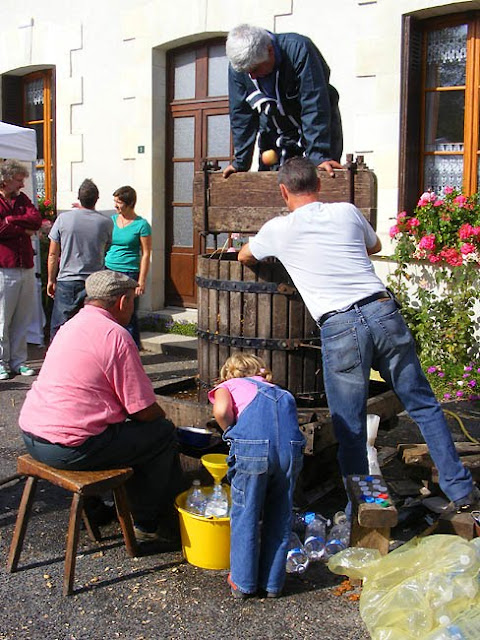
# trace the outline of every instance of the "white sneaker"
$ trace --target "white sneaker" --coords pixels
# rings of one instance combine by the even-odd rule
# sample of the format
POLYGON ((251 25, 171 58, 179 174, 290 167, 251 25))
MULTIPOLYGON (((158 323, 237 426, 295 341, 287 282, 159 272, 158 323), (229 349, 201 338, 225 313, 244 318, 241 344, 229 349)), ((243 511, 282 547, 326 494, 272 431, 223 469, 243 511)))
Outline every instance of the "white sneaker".
POLYGON ((2 365, 0 365, 0 380, 6 380, 10 378, 10 374, 8 370, 2 365))
POLYGON ((17 373, 23 376, 31 376, 35 375, 35 370, 30 367, 27 365, 21 365, 18 369, 17 373))

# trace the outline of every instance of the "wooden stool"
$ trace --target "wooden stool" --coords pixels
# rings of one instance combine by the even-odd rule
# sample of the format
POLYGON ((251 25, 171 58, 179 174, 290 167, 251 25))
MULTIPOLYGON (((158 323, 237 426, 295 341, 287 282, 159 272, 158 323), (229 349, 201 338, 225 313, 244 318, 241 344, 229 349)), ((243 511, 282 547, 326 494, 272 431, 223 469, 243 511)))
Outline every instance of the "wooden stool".
POLYGON ((14 572, 17 568, 36 487, 38 480, 42 479, 73 493, 67 536, 63 588, 63 595, 70 595, 73 591, 75 566, 81 519, 83 517, 87 531, 91 539, 97 541, 101 539, 97 527, 92 527, 83 509, 83 500, 85 496, 98 495, 109 490, 113 491, 116 508, 128 555, 135 557, 137 550, 131 515, 124 484, 133 473, 132 468, 125 468, 96 471, 81 471, 59 470, 37 461, 29 455, 21 455, 17 461, 17 472, 27 477, 19 509, 6 567, 9 572, 14 572))
POLYGON ((383 476, 379 475, 365 476, 347 476, 347 490, 352 506, 352 524, 350 545, 356 547, 377 548, 383 556, 389 552, 390 529, 398 523, 398 513, 389 496, 383 476))

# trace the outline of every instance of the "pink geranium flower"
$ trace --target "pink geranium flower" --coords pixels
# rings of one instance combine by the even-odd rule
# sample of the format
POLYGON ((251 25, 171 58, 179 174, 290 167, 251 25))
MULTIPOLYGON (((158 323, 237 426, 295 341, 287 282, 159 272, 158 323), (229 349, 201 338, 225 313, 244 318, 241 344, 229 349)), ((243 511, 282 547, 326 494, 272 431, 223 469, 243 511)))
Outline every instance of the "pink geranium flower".
POLYGON ((430 203, 435 201, 437 197, 435 193, 433 192, 424 192, 421 196, 417 204, 418 207, 424 206, 430 203))
POLYGON ((396 225, 392 225, 394 226, 390 227, 389 232, 390 237, 393 238, 400 232, 399 227, 396 225))
POLYGON ((453 202, 461 207, 467 202, 467 198, 463 195, 459 195, 454 198, 453 202))
POLYGON ((474 227, 471 225, 467 223, 461 225, 458 232, 459 234, 460 239, 465 240, 469 239, 470 238, 474 235, 474 227))
POLYGON ((446 186, 444 189, 444 193, 447 195, 451 194, 452 193, 454 189, 450 186, 446 186))
POLYGON ((463 263, 462 255, 454 248, 444 248, 440 253, 441 257, 443 257, 447 263, 453 266, 461 266, 463 263))
POLYGON ((429 234, 422 237, 419 242, 419 248, 422 249, 432 251, 435 249, 435 243, 436 239, 434 234, 429 234))
POLYGON ((461 246, 460 250, 463 255, 467 255, 475 252, 476 249, 474 245, 470 243, 465 243, 461 246))

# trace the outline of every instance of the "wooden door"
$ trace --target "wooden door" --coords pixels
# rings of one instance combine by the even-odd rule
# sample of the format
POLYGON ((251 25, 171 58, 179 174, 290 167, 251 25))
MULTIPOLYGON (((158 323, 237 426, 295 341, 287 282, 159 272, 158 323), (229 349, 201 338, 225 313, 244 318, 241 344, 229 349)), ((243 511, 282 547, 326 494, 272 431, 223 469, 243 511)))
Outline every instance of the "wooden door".
POLYGON ((226 166, 230 159, 231 148, 228 110, 227 83, 228 68, 224 42, 217 40, 173 51, 170 55, 168 63, 169 91, 169 117, 167 130, 166 205, 166 304, 178 306, 196 306, 196 288, 195 284, 196 258, 200 249, 199 235, 194 233, 193 216, 193 182, 194 172, 200 170, 204 161, 210 159, 218 159, 221 166, 226 166))

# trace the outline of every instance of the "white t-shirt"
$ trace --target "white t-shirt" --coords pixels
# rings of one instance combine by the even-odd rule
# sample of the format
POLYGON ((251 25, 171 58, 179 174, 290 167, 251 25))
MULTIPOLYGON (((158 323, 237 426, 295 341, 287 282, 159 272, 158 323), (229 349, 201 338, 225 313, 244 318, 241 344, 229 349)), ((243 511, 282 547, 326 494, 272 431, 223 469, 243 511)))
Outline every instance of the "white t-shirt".
POLYGON ((335 310, 341 310, 362 299, 385 289, 383 283, 375 273, 372 263, 367 253, 367 247, 372 248, 377 242, 377 235, 362 214, 354 205, 346 203, 327 203, 315 202, 299 208, 287 216, 279 216, 267 222, 249 242, 250 251, 258 261, 268 257, 275 257, 281 261, 297 288, 313 318, 318 319, 325 313, 335 310))

